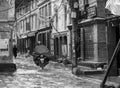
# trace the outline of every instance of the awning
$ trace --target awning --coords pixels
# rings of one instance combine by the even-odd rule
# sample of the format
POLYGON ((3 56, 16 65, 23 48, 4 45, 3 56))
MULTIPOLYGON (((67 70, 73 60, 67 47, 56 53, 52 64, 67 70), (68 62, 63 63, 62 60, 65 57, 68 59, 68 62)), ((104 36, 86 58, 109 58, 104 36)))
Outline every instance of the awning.
POLYGON ((27 36, 30 37, 35 36, 36 31, 32 31, 28 33, 27 36))

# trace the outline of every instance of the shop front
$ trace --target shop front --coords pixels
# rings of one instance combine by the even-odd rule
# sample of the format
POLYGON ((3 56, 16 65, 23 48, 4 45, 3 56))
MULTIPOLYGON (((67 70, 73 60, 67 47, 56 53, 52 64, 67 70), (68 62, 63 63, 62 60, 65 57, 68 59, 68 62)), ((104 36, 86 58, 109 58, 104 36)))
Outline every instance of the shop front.
POLYGON ((26 46, 28 54, 29 52, 31 55, 34 50, 36 42, 36 36, 35 35, 36 31, 32 31, 28 33, 27 34, 27 44, 26 45, 28 46, 26 46))
POLYGON ((54 35, 54 55, 58 56, 60 58, 67 58, 68 56, 68 41, 67 34, 62 34, 60 35, 54 35))
POLYGON ((48 49, 51 50, 50 45, 51 34, 49 29, 46 28, 45 30, 40 30, 36 33, 36 37, 37 41, 36 42, 40 41, 43 45, 47 46, 48 49))
POLYGON ((27 35, 22 35, 18 38, 17 39, 17 44, 18 52, 22 54, 26 53, 27 50, 26 49, 27 37, 27 35))

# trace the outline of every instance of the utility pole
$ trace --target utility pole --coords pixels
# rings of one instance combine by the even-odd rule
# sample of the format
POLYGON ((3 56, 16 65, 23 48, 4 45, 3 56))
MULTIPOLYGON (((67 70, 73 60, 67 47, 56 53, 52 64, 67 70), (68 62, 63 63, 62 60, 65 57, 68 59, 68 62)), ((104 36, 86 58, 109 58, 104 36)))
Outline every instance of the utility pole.
MULTIPOLYGON (((72 33, 70 33, 70 36, 72 36, 73 41, 72 40, 70 42, 72 41, 73 44, 73 41, 74 41, 74 47, 75 47, 74 49, 76 49, 76 40, 77 40, 77 26, 78 26, 78 22, 77 22, 77 13, 78 13, 78 0, 68 0, 69 3, 69 5, 71 9, 71 18, 72 18, 72 30, 71 31, 72 33)), ((75 50, 75 57, 73 57, 73 55, 71 55, 72 56, 72 70, 73 70, 73 68, 77 67, 77 58, 76 58, 76 50, 75 50)), ((73 49, 71 49, 72 51, 71 52, 72 52, 72 54, 73 54, 73 49)), ((73 48, 73 47, 72 48, 73 48)))

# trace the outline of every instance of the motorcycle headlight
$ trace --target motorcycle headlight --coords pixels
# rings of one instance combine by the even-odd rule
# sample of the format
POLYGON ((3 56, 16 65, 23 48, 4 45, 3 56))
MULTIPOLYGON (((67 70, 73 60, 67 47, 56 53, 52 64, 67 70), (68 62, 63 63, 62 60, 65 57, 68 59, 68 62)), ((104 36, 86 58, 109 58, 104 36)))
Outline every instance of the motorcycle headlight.
POLYGON ((45 56, 41 55, 39 56, 42 58, 45 56))

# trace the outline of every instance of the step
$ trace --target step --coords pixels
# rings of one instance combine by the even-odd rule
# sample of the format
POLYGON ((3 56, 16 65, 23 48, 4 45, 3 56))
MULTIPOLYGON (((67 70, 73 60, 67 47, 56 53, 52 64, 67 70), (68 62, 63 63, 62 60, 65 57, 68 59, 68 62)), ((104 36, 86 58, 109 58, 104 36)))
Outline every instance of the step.
POLYGON ((83 66, 89 67, 97 69, 98 68, 104 68, 104 65, 108 64, 104 62, 100 62, 88 61, 82 61, 78 63, 78 65, 83 66))
POLYGON ((103 74, 104 72, 104 70, 102 69, 93 69, 89 67, 82 66, 78 66, 78 67, 73 69, 73 73, 77 75, 88 75, 99 74, 103 74))
POLYGON ((103 88, 120 88, 120 84, 118 83, 114 83, 110 84, 105 84, 103 88))

